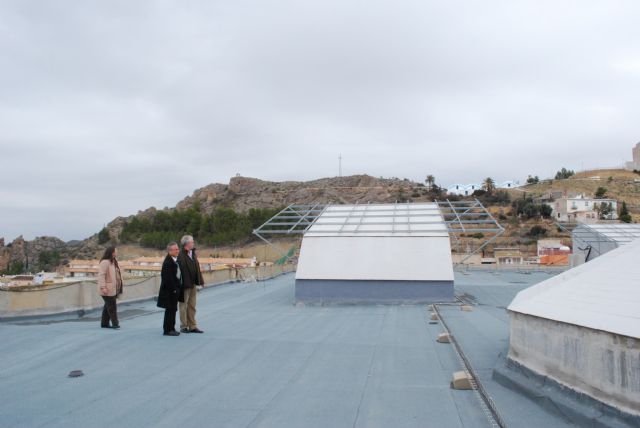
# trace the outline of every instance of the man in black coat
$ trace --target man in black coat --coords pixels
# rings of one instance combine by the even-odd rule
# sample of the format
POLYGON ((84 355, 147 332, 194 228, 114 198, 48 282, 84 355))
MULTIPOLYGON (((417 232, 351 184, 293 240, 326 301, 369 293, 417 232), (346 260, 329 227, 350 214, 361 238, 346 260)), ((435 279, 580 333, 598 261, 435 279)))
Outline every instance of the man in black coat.
POLYGON ((157 306, 165 309, 163 328, 165 336, 179 336, 180 333, 175 330, 175 319, 178 306, 178 301, 181 300, 182 278, 182 273, 177 260, 180 251, 177 242, 172 242, 167 245, 167 255, 164 260, 161 272, 161 283, 158 297, 157 306))
POLYGON ((180 331, 184 333, 204 333, 197 326, 195 318, 196 310, 197 286, 205 286, 199 263, 196 255, 195 244, 193 237, 189 235, 185 235, 181 239, 182 248, 179 252, 178 259, 178 263, 182 272, 183 283, 182 295, 182 299, 179 305, 180 317, 180 331))

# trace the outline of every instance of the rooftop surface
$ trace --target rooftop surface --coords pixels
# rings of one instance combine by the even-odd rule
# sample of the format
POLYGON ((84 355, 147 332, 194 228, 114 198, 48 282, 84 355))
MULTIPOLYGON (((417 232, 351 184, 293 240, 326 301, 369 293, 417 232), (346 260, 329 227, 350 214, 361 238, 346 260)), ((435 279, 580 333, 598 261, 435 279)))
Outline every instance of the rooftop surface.
MULTIPOLYGON (((119 305, 122 330, 99 329, 99 313, 93 311, 82 318, 61 316, 0 323, 1 360, 0 373, 0 427, 85 427, 90 426, 153 427, 479 427, 491 426, 476 391, 457 391, 450 388, 452 373, 463 368, 451 344, 436 343, 436 336, 443 331, 442 323, 430 324, 427 306, 294 306, 294 275, 288 274, 265 282, 232 284, 206 289, 199 294, 197 319, 205 334, 184 334, 179 337, 162 337, 162 312, 152 301, 119 305), (67 378, 71 370, 83 370, 84 377, 67 378)), ((517 292, 552 275, 544 272, 524 273, 513 271, 470 271, 456 274, 456 292, 476 303, 471 312, 463 312, 457 305, 439 306, 440 314, 458 341, 507 425, 522 427, 557 427, 570 426, 561 415, 549 413, 530 400, 492 381, 492 371, 508 350, 509 320, 505 309, 517 292)))

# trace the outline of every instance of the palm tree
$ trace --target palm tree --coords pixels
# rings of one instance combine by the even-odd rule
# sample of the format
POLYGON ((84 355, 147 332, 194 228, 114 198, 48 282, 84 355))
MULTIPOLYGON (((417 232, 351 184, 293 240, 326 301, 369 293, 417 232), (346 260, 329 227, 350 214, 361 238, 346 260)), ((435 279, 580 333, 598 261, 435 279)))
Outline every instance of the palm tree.
POLYGON ((495 183, 493 179, 489 177, 487 177, 484 181, 482 186, 487 193, 491 194, 495 189, 495 183))
POLYGON ((427 175, 426 180, 425 180, 428 185, 430 191, 431 189, 432 191, 433 186, 435 183, 435 177, 432 175, 427 175))

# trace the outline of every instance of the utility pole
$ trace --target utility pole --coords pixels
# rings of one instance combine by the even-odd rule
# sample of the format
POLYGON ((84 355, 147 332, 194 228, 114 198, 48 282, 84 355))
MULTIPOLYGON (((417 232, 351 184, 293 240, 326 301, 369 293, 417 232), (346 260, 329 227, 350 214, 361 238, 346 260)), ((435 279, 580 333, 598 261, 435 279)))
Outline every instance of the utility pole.
POLYGON ((342 157, 340 152, 339 157, 339 177, 342 177, 342 157))

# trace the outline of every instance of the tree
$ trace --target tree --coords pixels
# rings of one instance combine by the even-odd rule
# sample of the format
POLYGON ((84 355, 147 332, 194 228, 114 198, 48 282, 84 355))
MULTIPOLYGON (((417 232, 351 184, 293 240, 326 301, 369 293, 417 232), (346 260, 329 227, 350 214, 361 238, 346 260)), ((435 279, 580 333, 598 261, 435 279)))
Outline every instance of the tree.
POLYGON ((628 210, 628 209, 627 205, 625 201, 623 201, 619 217, 620 221, 626 223, 631 223, 632 219, 632 218, 628 210))
POLYGON ((613 208, 612 203, 609 203, 603 202, 596 206, 596 209, 599 214, 599 219, 603 220, 606 219, 611 219, 611 214, 613 210, 613 208))
POLYGON ((4 274, 11 275, 17 275, 23 273, 25 268, 23 262, 21 261, 17 261, 10 264, 4 274))
POLYGON ((425 180, 428 186, 429 190, 432 190, 433 186, 435 183, 435 177, 432 175, 427 175, 426 180, 425 180))
POLYGON ((607 190, 606 188, 602 187, 598 187, 595 193, 595 198, 599 199, 603 199, 605 197, 607 190))
POLYGON ((539 182, 539 178, 536 174, 535 178, 534 176, 529 175, 526 181, 528 185, 529 184, 536 184, 539 182))
POLYGON ((515 214, 525 219, 529 219, 534 218, 541 216, 544 218, 548 218, 551 214, 552 208, 546 204, 536 204, 531 197, 524 197, 521 199, 517 199, 512 202, 512 207, 514 208, 515 214))
POLYGON ((567 170, 567 169, 563 167, 561 170, 556 173, 555 178, 556 179, 567 179, 576 174, 575 173, 573 170, 567 170))
POLYGON ((487 177, 484 181, 482 186, 485 191, 489 194, 492 194, 496 187, 495 188, 495 183, 493 179, 489 177, 487 177))
POLYGON ((41 251, 38 256, 38 262, 37 269, 44 271, 53 271, 60 263, 60 254, 56 249, 51 251, 41 251))
POLYGON ((108 242, 111 238, 110 234, 107 228, 103 226, 103 228, 98 234, 98 242, 101 246, 102 245, 108 242))

